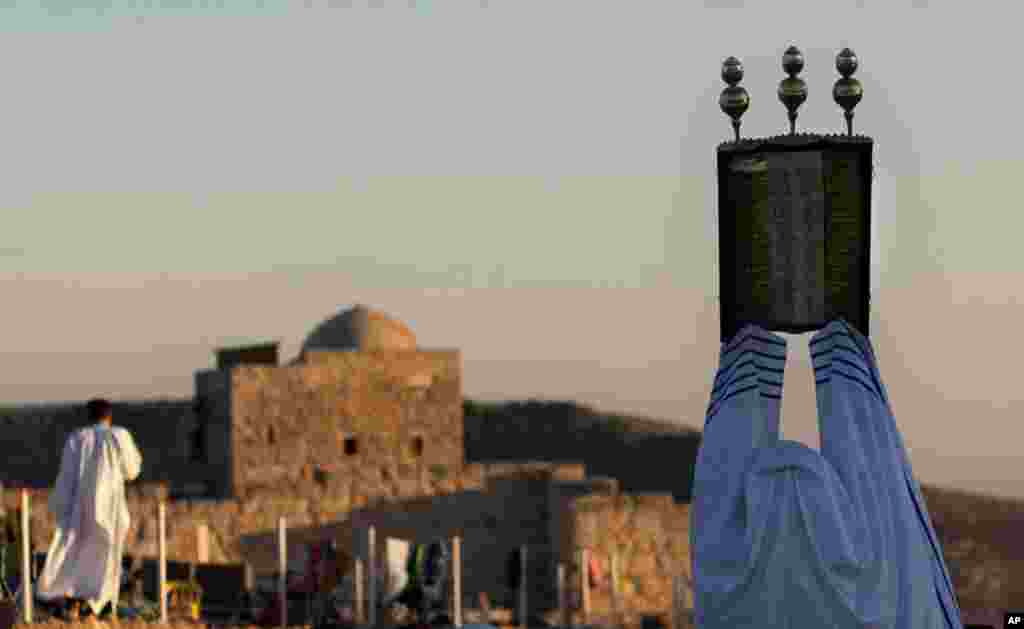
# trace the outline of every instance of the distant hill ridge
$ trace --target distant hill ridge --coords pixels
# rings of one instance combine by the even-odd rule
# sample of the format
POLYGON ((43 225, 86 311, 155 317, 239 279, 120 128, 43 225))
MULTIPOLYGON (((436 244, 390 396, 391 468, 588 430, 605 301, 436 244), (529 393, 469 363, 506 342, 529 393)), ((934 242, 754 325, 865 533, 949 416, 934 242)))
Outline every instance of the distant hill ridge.
POLYGON ((589 475, 616 478, 623 490, 638 493, 671 493, 678 501, 690 501, 693 469, 700 440, 700 431, 673 422, 646 417, 607 413, 574 402, 530 400, 525 401, 485 402, 468 400, 464 401, 465 454, 467 462, 492 462, 527 460, 585 463, 589 475), (651 464, 652 460, 679 462, 677 469, 651 464))
POLYGON ((552 401, 532 399, 521 401, 489 402, 472 400, 467 399, 464 403, 464 411, 467 416, 474 416, 510 419, 526 417, 532 420, 560 422, 567 421, 584 430, 590 429, 633 434, 700 434, 700 430, 671 421, 643 416, 626 414, 605 413, 588 406, 569 401, 552 401))

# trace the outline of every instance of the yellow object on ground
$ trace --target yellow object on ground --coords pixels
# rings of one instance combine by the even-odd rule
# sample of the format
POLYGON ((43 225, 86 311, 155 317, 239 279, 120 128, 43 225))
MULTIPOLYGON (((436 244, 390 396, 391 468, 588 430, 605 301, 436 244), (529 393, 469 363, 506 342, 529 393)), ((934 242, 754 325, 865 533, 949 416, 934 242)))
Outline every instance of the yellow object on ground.
POLYGON ((199 619, 201 609, 202 589, 197 583, 185 581, 171 581, 166 584, 166 595, 168 599, 168 611, 175 615, 182 615, 193 620, 199 619))

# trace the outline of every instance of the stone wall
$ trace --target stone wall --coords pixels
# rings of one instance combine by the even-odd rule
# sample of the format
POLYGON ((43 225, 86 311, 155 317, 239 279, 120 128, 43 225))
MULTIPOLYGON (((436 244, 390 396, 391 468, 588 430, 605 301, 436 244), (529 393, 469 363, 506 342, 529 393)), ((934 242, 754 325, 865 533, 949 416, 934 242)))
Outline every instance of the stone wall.
MULTIPOLYGON (((607 493, 577 496, 569 499, 563 516, 567 521, 566 548, 585 547, 602 565, 605 575, 604 583, 591 589, 591 614, 597 617, 610 617, 614 611, 611 584, 611 560, 614 554, 618 556, 619 594, 618 618, 628 626, 638 626, 641 615, 657 615, 669 626, 672 609, 672 578, 678 575, 689 576, 691 572, 689 549, 689 505, 675 502, 671 495, 637 495, 607 493)), ((692 593, 683 606, 692 609, 692 593)))
MULTIPOLYGON (((552 521, 558 519, 552 500, 564 494, 552 487, 567 486, 573 495, 591 485, 602 487, 602 482, 586 482, 582 465, 555 465, 544 463, 524 463, 491 466, 470 465, 443 475, 425 465, 395 467, 384 476, 334 477, 323 482, 283 481, 272 487, 253 489, 246 497, 227 500, 173 500, 167 503, 168 559, 180 561, 195 561, 197 525, 208 526, 210 562, 219 563, 250 562, 256 575, 268 576, 277 569, 277 523, 283 515, 288 525, 288 554, 290 570, 303 571, 305 545, 315 540, 335 539, 343 550, 365 557, 365 532, 370 525, 377 529, 378 566, 382 564, 385 539, 390 536, 422 542, 459 535, 463 541, 463 601, 466 608, 475 607, 478 594, 485 591, 498 607, 514 607, 516 602, 505 582, 505 564, 508 554, 527 544, 530 615, 548 614, 556 609, 555 564, 561 554, 572 555, 553 534, 552 521)), ((157 485, 129 485, 128 500, 132 520, 126 552, 134 556, 155 558, 158 552, 157 503, 166 492, 157 485)), ((31 540, 35 552, 45 551, 54 531, 54 522, 46 507, 47 490, 32 490, 31 540)), ((5 508, 14 509, 17 503, 17 492, 8 488, 4 496, 5 508)))
MULTIPOLYGON (((501 607, 516 607, 514 593, 507 588, 505 569, 508 556, 525 544, 528 548, 528 597, 530 614, 538 614, 556 608, 555 585, 555 564, 558 554, 557 540, 552 538, 549 526, 553 512, 550 487, 567 479, 583 479, 583 465, 555 465, 544 463, 522 463, 496 466, 467 466, 473 472, 446 484, 448 492, 435 496, 390 503, 352 513, 353 530, 359 532, 375 526, 377 538, 378 562, 383 563, 385 539, 391 537, 423 543, 442 538, 462 537, 463 601, 465 607, 476 607, 478 594, 486 591, 494 604, 501 607)), ((357 533, 353 546, 362 556, 366 553, 365 537, 357 533)))
MULTIPOLYGON (((180 561, 195 561, 197 525, 208 526, 211 563, 249 562, 259 576, 275 572, 278 518, 287 518, 290 565, 300 571, 304 560, 302 547, 313 540, 334 539, 348 552, 365 552, 360 532, 372 525, 377 527, 380 550, 387 535, 421 541, 460 534, 463 538, 464 576, 466 604, 474 603, 476 594, 485 590, 501 605, 508 597, 504 587, 504 562, 508 552, 528 543, 531 550, 531 608, 555 607, 553 560, 558 551, 547 528, 551 513, 549 485, 561 478, 583 478, 582 466, 554 466, 542 463, 495 466, 470 465, 442 475, 424 465, 389 468, 388 475, 287 482, 250 491, 244 499, 214 500, 172 500, 166 503, 168 559, 180 561)), ((125 551, 133 556, 156 557, 158 553, 157 504, 168 492, 158 484, 130 484, 126 492, 132 521, 125 551)), ((47 509, 48 490, 31 490, 31 541, 35 552, 45 552, 54 532, 54 519, 47 509)), ((2 502, 8 511, 18 506, 18 491, 5 488, 2 502)))
POLYGON ((460 469, 464 458, 460 357, 458 351, 379 351, 371 352, 308 352, 305 363, 287 367, 241 366, 230 370, 231 414, 234 432, 232 442, 234 489, 242 494, 278 483, 325 475, 347 478, 369 473, 377 476, 383 469, 422 464, 442 473, 441 468, 460 469))

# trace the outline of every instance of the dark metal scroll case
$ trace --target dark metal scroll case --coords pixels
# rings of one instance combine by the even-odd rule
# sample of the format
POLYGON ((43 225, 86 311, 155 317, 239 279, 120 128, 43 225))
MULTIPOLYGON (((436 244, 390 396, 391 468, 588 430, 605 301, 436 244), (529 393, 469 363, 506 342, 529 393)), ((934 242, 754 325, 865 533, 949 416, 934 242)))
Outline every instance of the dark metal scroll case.
POLYGON ((780 82, 778 90, 778 96, 780 100, 787 108, 790 125, 790 135, 794 135, 797 116, 797 109, 807 99, 808 89, 805 81, 797 77, 804 67, 804 56, 795 46, 790 46, 783 54, 782 63, 783 69, 789 76, 780 82))
POLYGON ((750 100, 749 95, 743 87, 737 86, 743 77, 743 68, 741 62, 735 57, 730 56, 722 64, 721 76, 728 86, 722 91, 719 101, 721 110, 730 117, 734 131, 736 143, 740 141, 740 119, 749 107, 750 100))
POLYGON ((836 55, 836 69, 843 76, 836 81, 833 90, 834 101, 843 109, 847 127, 847 135, 852 136, 853 110, 863 97, 863 89, 861 83, 856 79, 851 78, 858 66, 858 60, 851 48, 845 48, 836 55))

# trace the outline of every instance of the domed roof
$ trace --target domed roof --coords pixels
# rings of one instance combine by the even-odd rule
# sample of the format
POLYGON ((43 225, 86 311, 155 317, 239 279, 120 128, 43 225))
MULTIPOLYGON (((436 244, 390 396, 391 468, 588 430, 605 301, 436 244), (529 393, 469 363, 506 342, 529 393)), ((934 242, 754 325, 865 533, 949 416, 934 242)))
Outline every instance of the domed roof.
POLYGON ((363 351, 386 350, 416 350, 416 338, 407 326, 381 312, 360 305, 356 305, 322 322, 308 335, 302 346, 302 353, 309 351, 363 351))

